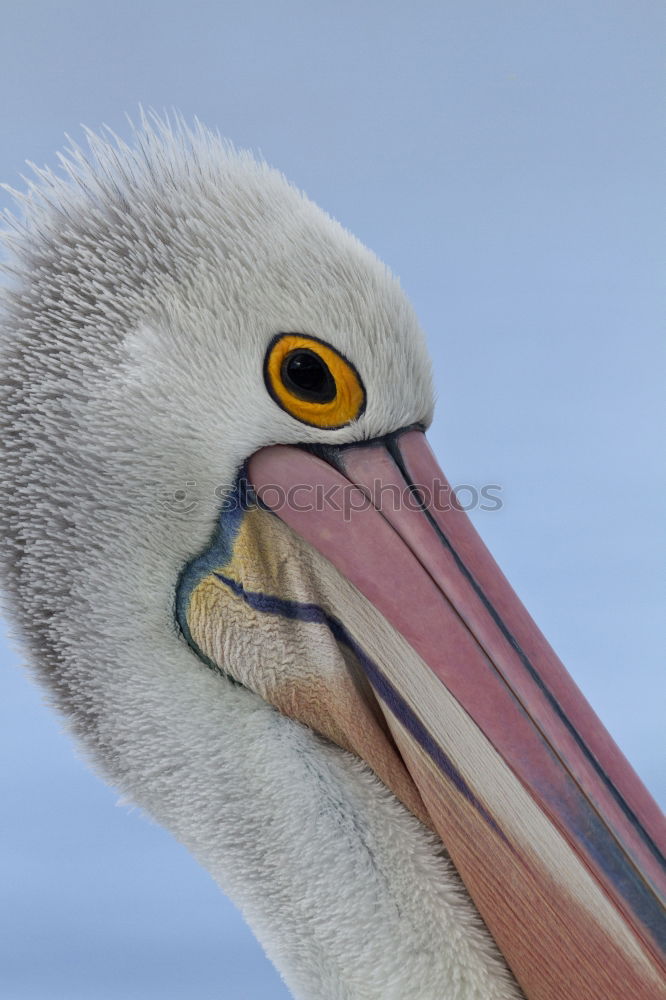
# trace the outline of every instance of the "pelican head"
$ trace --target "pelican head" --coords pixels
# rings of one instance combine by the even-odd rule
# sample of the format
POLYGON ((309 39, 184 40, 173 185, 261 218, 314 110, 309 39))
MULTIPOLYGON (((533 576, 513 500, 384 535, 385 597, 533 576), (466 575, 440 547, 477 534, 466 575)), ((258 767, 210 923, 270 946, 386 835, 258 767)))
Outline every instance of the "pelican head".
POLYGON ((419 324, 397 281, 372 253, 266 164, 233 150, 204 129, 154 122, 137 128, 132 144, 89 134, 90 154, 72 147, 62 159, 62 174, 40 170, 7 234, 13 277, 4 297, 2 391, 5 570, 9 609, 38 672, 99 771, 185 844, 235 900, 296 996, 321 1000, 415 1000, 574 997, 649 996, 655 984, 656 884, 655 808, 515 597, 449 491, 424 438, 434 410, 430 366, 419 324))

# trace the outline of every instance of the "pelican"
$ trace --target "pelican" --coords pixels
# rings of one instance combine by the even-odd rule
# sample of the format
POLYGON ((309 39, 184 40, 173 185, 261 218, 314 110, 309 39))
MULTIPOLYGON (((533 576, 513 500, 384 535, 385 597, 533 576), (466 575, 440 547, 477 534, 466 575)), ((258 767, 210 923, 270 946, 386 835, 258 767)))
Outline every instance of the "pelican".
POLYGON ((457 504, 425 441, 433 410, 430 367, 422 332, 398 282, 371 252, 265 163, 234 149, 205 128, 144 119, 128 143, 109 134, 88 134, 89 153, 73 144, 61 158, 62 171, 37 170, 5 232, 11 278, 2 303, 3 556, 7 609, 36 672, 97 771, 183 842, 238 906, 295 997, 310 1000, 533 1000, 654 997, 661 992, 660 814, 516 598, 457 504))

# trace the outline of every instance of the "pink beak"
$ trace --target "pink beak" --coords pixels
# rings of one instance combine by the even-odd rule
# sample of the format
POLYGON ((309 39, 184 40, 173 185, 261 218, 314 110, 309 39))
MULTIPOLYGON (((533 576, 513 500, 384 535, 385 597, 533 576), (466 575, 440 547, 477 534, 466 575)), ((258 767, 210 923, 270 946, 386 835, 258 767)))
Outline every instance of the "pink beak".
POLYGON ((664 861, 658 846, 664 831, 661 813, 526 611, 451 493, 421 430, 409 429, 369 443, 319 450, 281 446, 261 450, 249 462, 250 478, 261 501, 322 554, 370 601, 419 656, 419 668, 368 666, 368 677, 401 755, 416 784, 432 821, 526 996, 532 1000, 654 998, 662 988, 664 861))

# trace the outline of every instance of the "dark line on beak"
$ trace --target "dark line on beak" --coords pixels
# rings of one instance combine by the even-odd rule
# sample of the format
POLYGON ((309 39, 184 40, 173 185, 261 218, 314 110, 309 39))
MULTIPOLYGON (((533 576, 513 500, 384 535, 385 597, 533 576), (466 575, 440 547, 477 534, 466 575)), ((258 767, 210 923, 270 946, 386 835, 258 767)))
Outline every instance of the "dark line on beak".
POLYGON ((324 625, 328 627, 336 641, 345 645, 351 650, 363 667, 374 689, 396 717, 431 758, 439 769, 501 839, 515 853, 513 846, 495 820, 476 796, 460 772, 422 724, 409 705, 337 618, 329 614, 320 605, 280 598, 261 592, 248 591, 237 581, 216 571, 214 576, 255 610, 305 622, 324 625))
POLYGON ((481 587, 426 506, 418 489, 411 479, 403 461, 398 442, 398 436, 405 432, 401 430, 384 439, 386 447, 404 479, 410 491, 419 503, 420 508, 443 545, 450 551, 459 570, 468 581, 488 612, 494 622, 518 656, 523 666, 534 682, 544 695, 555 713, 565 726, 570 734, 635 830, 642 835, 646 845, 659 863, 664 866, 666 860, 661 851, 587 745, 564 711, 523 649, 481 587))

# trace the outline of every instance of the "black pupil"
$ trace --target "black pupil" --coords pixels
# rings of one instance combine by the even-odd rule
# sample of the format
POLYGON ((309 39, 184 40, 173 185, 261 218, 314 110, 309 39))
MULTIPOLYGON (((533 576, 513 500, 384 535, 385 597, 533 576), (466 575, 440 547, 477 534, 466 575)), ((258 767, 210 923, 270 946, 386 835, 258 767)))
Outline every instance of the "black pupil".
POLYGON ((321 403, 331 402, 335 398, 336 392, 335 382, 327 365, 315 352, 305 348, 292 350, 284 358, 281 369, 282 378, 285 385, 292 393, 303 400, 321 403))

